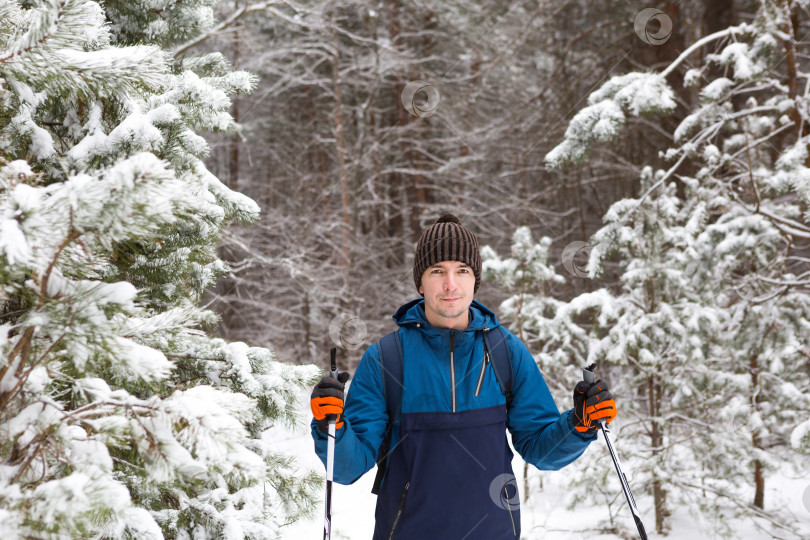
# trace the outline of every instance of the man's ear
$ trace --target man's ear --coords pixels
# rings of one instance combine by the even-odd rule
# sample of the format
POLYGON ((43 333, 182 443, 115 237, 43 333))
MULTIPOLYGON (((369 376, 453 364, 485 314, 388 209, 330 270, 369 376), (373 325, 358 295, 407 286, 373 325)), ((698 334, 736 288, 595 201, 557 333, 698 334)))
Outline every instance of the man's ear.
POLYGON ((422 286, 420 285, 418 289, 418 291, 420 295, 424 295, 422 286))

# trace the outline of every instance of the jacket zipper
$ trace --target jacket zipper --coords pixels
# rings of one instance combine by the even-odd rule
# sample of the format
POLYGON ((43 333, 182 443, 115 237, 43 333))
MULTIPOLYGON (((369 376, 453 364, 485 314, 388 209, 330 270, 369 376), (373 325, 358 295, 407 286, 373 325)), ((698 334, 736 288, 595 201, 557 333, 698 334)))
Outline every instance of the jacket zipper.
POLYGON ((403 512, 407 494, 409 487, 410 482, 407 482, 402 493, 398 507, 392 525, 388 538, 388 540, 392 540, 394 533, 403 512))
POLYGON ((482 361, 482 365, 476 387, 474 396, 478 397, 480 393, 482 385, 486 367, 489 362, 489 356, 487 348, 484 342, 484 356, 482 361))
POLYGON ((450 354, 450 367, 451 389, 451 410, 453 413, 457 412, 456 399, 456 383, 454 361, 454 350, 455 330, 451 329, 449 334, 450 354))

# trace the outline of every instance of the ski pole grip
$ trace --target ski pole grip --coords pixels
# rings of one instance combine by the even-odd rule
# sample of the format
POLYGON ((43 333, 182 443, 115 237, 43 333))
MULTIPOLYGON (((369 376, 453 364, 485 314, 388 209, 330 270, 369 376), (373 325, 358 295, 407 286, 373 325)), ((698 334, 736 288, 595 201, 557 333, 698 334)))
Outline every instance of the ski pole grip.
MULTIPOLYGON (((338 371, 336 361, 336 349, 334 346, 330 351, 330 377, 337 381, 338 379, 338 371)), ((332 414, 328 414, 324 416, 329 425, 335 425, 337 421, 338 415, 332 414)))
POLYGON ((593 384, 595 381, 595 377, 594 370, 596 365, 595 363, 583 369, 583 379, 586 383, 593 384))
POLYGON ((336 348, 332 347, 330 351, 330 375, 333 379, 337 380, 338 372, 336 361, 336 348))

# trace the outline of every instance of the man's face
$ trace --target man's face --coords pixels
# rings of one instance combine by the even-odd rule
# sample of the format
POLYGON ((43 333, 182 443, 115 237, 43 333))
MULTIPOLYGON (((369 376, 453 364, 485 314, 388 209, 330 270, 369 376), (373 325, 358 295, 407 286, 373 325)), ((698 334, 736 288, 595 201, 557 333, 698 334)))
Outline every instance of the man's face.
POLYGON ((441 328, 465 329, 468 324, 468 309, 473 299, 475 282, 475 276, 471 267, 461 262, 455 261, 444 261, 431 266, 425 270, 422 276, 419 292, 424 295, 426 316, 431 325, 441 328))

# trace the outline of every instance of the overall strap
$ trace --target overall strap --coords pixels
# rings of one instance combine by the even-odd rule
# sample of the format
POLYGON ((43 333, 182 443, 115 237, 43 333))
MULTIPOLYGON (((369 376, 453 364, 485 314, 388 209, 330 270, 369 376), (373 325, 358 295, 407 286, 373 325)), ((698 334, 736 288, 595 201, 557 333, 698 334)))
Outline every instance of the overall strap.
POLYGON ((511 357, 507 343, 505 334, 502 328, 499 326, 493 329, 484 329, 483 334, 485 347, 489 355, 495 374, 497 380, 501 388, 502 393, 506 396, 506 400, 507 410, 510 406, 512 401, 513 371, 511 357))
POLYGON ((388 415, 388 422, 383 440, 377 454, 377 474, 372 489, 372 493, 378 494, 386 471, 391 444, 393 427, 399 420, 401 409, 403 382, 403 354, 398 331, 394 331, 386 335, 378 342, 379 358, 383 388, 383 394, 385 398, 388 415))

